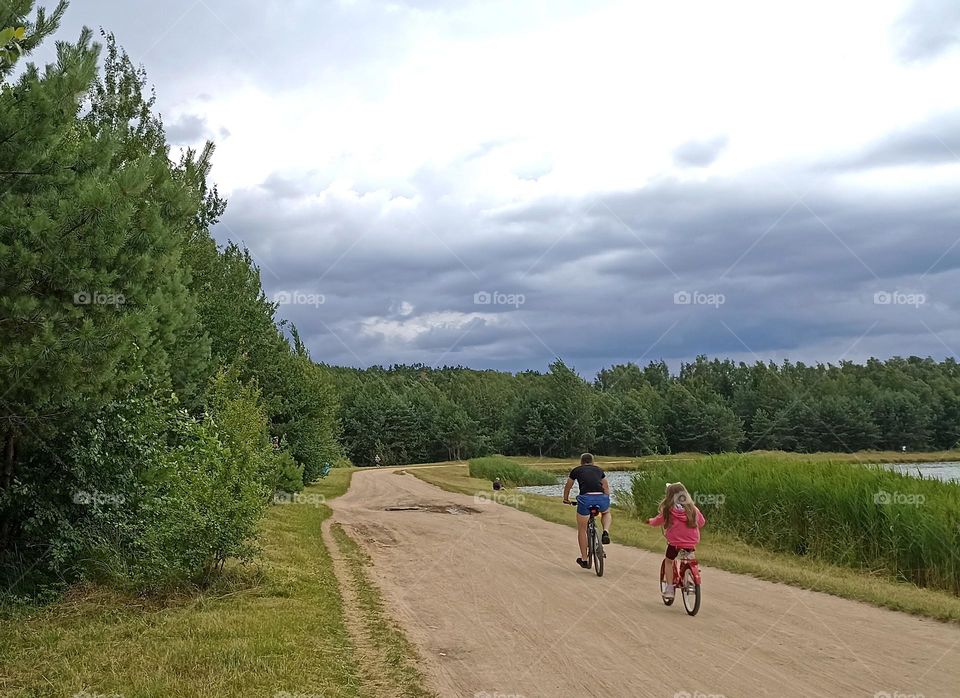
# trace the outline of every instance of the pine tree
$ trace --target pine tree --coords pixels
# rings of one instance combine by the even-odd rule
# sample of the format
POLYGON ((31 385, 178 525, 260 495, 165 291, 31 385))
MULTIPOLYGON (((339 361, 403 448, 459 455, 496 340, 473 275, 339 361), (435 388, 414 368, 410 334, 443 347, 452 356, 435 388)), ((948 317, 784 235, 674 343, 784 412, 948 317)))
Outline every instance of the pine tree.
POLYGON ((0 7, 0 79, 6 77, 23 57, 27 56, 42 42, 56 31, 67 8, 67 0, 61 0, 51 14, 47 15, 45 8, 38 8, 34 19, 30 19, 36 0, 7 0, 0 7))
POLYGON ((103 83, 95 82, 100 49, 85 30, 76 44, 58 43, 56 62, 42 71, 29 64, 15 85, 5 85, 0 95, 0 342, 0 375, 4 376, 5 396, 0 407, 0 438, 4 444, 3 474, 0 478, 0 550, 7 545, 19 522, 54 504, 70 480, 62 464, 56 466, 56 442, 85 418, 142 386, 172 387, 173 365, 182 368, 185 356, 204 353, 182 335, 190 324, 191 302, 180 258, 200 202, 196 191, 169 162, 161 128, 143 97, 143 78, 111 42, 103 83))

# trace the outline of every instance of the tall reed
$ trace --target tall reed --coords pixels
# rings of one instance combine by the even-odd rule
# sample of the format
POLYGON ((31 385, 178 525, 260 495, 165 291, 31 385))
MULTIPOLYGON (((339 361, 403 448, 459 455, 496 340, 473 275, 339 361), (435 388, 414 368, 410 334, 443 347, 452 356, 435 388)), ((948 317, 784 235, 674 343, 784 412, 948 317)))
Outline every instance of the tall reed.
POLYGON ((498 477, 506 484, 512 486, 535 485, 551 485, 557 482, 557 476, 548 472, 528 467, 502 456, 490 456, 492 457, 474 458, 469 461, 469 475, 475 478, 493 480, 498 477))
POLYGON ((830 461, 800 462, 790 459, 719 455, 685 463, 661 463, 633 477, 633 496, 640 517, 652 516, 667 482, 682 481, 708 520, 708 527, 734 534, 746 542, 774 550, 810 556, 960 594, 960 485, 908 476, 879 467, 830 461))

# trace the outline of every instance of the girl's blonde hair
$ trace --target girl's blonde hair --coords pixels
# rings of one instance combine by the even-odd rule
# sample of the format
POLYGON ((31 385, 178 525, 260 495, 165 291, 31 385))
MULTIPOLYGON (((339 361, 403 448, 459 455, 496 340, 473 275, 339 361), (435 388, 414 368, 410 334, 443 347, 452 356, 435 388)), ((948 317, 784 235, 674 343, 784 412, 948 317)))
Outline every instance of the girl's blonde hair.
POLYGON ((667 483, 664 497, 659 504, 659 512, 663 515, 664 521, 664 527, 669 526, 673 508, 676 504, 680 504, 683 508, 686 514, 688 527, 693 528, 697 528, 697 510, 690 496, 685 487, 681 482, 675 483, 667 483))

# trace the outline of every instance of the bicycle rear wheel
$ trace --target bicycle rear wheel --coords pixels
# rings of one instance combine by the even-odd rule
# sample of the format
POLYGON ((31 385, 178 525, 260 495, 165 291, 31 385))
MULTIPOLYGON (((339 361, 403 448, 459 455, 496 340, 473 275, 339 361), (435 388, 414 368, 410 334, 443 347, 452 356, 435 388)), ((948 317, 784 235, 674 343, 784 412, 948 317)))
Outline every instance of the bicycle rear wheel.
POLYGON ((685 568, 682 580, 682 591, 684 606, 687 612, 691 616, 696 615, 699 609, 701 601, 701 592, 700 585, 696 582, 691 568, 685 568))
MULTIPOLYGON (((663 603, 667 606, 671 606, 675 599, 674 595, 669 597, 665 595, 665 588, 666 584, 664 581, 666 573, 666 561, 662 561, 660 569, 660 592, 663 603)), ((671 568, 670 573, 672 579, 672 570, 671 568)))
POLYGON ((605 555, 601 537, 595 526, 593 530, 594 542, 593 549, 595 553, 595 558, 594 560, 596 576, 602 577, 604 569, 604 563, 605 555))

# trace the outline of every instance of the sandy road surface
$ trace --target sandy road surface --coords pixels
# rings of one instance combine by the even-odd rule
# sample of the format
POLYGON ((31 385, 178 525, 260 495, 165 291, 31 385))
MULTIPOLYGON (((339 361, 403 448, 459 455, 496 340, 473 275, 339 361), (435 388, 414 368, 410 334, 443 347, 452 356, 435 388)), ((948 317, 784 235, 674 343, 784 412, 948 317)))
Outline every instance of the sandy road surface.
POLYGON ((616 521, 603 579, 576 567, 575 532, 507 507, 443 491, 406 474, 380 470, 355 473, 349 493, 333 501, 334 516, 372 554, 374 580, 383 591, 388 607, 423 656, 431 687, 443 696, 661 696, 868 696, 960 696, 960 628, 821 594, 705 568, 703 606, 697 618, 687 618, 679 598, 672 608, 663 606, 657 594, 658 555, 616 544, 616 521), (384 510, 417 505, 471 507, 479 513, 384 510))

